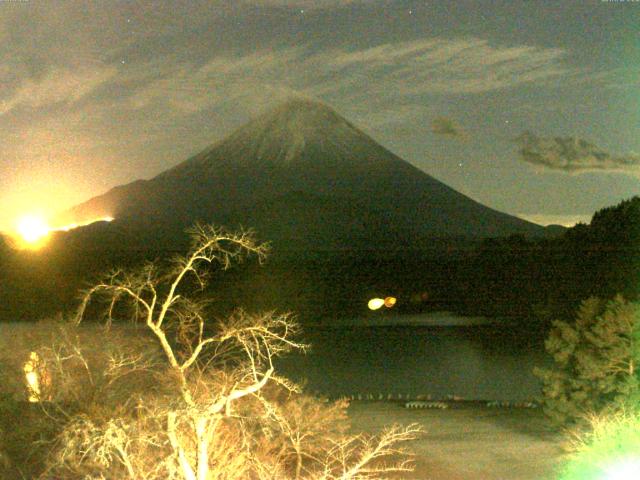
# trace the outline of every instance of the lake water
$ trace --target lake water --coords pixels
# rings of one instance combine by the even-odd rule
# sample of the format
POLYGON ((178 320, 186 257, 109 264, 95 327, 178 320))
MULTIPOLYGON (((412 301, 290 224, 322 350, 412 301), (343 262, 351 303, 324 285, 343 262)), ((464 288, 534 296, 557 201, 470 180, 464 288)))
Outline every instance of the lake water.
MULTIPOLYGON (((306 355, 296 354, 279 360, 277 366, 279 373, 298 381, 306 380, 308 389, 332 397, 358 395, 365 397, 369 395, 387 397, 431 395, 434 399, 454 395, 468 399, 520 401, 535 399, 541 394, 540 383, 532 372, 534 366, 544 366, 548 361, 543 345, 544 339, 540 334, 523 333, 522 329, 507 325, 491 324, 480 318, 455 317, 448 314, 434 314, 425 316, 401 317, 386 317, 382 323, 375 317, 351 321, 343 319, 337 327, 305 327, 302 340, 313 347, 306 355)), ((31 324, 0 324, 0 350, 20 368, 34 344, 50 345, 55 336, 54 330, 31 324)), ((98 338, 103 334, 89 328, 86 334, 98 338)))
POLYGON ((293 355, 280 361, 280 373, 298 381, 306 380, 308 389, 331 397, 355 395, 382 397, 430 395, 434 398, 444 398, 448 395, 455 395, 466 399, 519 401, 537 399, 541 393, 541 384, 532 372, 534 366, 546 366, 549 362, 544 350, 544 339, 541 334, 517 333, 511 325, 477 324, 461 326, 407 325, 327 328, 323 327, 307 328, 302 336, 313 347, 306 355, 293 355))

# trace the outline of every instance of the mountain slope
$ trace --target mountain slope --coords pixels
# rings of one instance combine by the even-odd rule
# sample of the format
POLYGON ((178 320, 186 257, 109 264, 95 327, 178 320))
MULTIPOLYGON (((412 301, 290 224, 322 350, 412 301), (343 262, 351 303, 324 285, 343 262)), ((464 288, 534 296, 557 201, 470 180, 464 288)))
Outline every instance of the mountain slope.
POLYGON ((232 226, 258 227, 261 238, 272 239, 282 245, 302 245, 306 248, 349 248, 350 238, 359 249, 361 244, 387 246, 391 243, 400 248, 425 242, 434 237, 481 237, 513 234, 544 235, 542 227, 486 207, 447 186, 388 151, 327 106, 315 102, 296 99, 260 116, 241 127, 225 139, 150 180, 141 180, 115 188, 76 207, 68 213, 75 222, 110 214, 117 219, 114 223, 139 232, 148 230, 156 240, 160 234, 167 242, 196 220, 232 226))

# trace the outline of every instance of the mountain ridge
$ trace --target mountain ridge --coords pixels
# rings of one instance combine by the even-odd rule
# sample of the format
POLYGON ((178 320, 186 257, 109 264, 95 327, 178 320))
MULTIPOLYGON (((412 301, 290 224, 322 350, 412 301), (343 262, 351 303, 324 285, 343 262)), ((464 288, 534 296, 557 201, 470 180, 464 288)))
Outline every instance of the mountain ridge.
MULTIPOLYGON (((251 120, 226 137, 186 160, 148 180, 140 180, 116 187, 71 209, 70 215, 75 222, 106 215, 115 216, 114 224, 126 225, 136 230, 147 228, 167 233, 180 231, 196 221, 209 222, 234 227, 249 221, 262 226, 260 233, 267 240, 285 230, 270 222, 269 216, 281 218, 297 217, 302 228, 296 230, 295 224, 288 230, 289 240, 296 242, 299 236, 307 235, 316 241, 301 242, 314 249, 331 243, 337 231, 347 241, 351 233, 362 236, 362 232, 369 232, 372 244, 387 244, 388 237, 403 232, 397 239, 400 244, 428 241, 429 237, 467 236, 472 238, 515 234, 542 236, 546 233, 543 227, 482 205, 441 182, 389 151, 328 106, 311 100, 293 99, 251 120), (287 212, 294 206, 278 201, 278 211, 265 209, 263 203, 285 197, 292 192, 300 192, 324 206, 316 212, 310 203, 308 218, 297 204, 295 212, 287 212), (339 216, 345 210, 341 203, 350 204, 350 221, 339 216)), ((275 243, 287 243, 287 238, 278 238, 275 243)))

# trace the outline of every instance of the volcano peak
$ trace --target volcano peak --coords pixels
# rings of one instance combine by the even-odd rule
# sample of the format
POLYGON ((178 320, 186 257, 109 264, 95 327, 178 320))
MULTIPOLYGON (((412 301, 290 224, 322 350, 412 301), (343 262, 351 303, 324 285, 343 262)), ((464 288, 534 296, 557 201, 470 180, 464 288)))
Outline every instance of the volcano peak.
POLYGON ((223 141, 209 149, 211 156, 204 152, 192 161, 199 164, 225 163, 225 158, 233 158, 244 167, 253 168, 257 166, 286 166, 315 158, 344 158, 349 157, 348 151, 355 145, 376 143, 326 104, 305 98, 294 97, 282 104, 260 115, 238 129, 223 141))
POLYGON ((436 237, 477 237, 519 233, 539 234, 541 227, 486 207, 447 186, 390 152, 325 104, 304 98, 293 98, 248 122, 223 140, 150 180, 117 188, 76 208, 74 214, 82 220, 85 212, 91 212, 93 217, 108 214, 143 229, 149 224, 165 232, 179 231, 196 221, 258 227, 264 238, 285 244, 300 242, 312 250, 330 245, 339 231, 345 248, 349 247, 349 239, 363 238, 371 245, 394 244, 398 248, 436 237), (347 205, 353 209, 348 216, 344 211, 347 205))

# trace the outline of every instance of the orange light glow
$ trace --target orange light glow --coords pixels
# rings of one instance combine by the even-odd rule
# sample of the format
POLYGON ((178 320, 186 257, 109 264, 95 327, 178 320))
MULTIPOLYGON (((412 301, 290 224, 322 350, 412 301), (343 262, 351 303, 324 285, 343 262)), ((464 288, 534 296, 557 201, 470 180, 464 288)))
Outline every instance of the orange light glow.
POLYGON ((88 225, 93 223, 102 221, 109 222, 113 221, 114 219, 113 217, 107 216, 80 223, 72 223, 59 227, 51 229, 53 231, 62 231, 67 232, 76 228, 88 225))
POLYGON ((384 306, 387 308, 391 308, 395 305, 397 301, 396 297, 388 296, 383 299, 381 298, 373 298, 369 300, 367 305, 370 310, 377 310, 384 306))
POLYGON ((29 360, 22 366, 25 374, 25 378, 27 382, 28 397, 28 401, 32 403, 40 402, 41 394, 38 370, 38 366, 40 363, 40 358, 36 352, 31 352, 29 360))
POLYGON ((108 216, 94 219, 80 223, 73 223, 57 227, 50 227, 43 217, 36 215, 26 215, 17 222, 16 229, 16 242, 18 248, 29 249, 35 250, 43 246, 52 232, 65 232, 100 221, 111 222, 115 218, 108 216))
POLYGON ((48 236, 50 229, 46 221, 43 217, 36 215, 26 215, 19 220, 17 224, 16 230, 21 240, 25 245, 33 248, 39 246, 42 242, 48 236))

